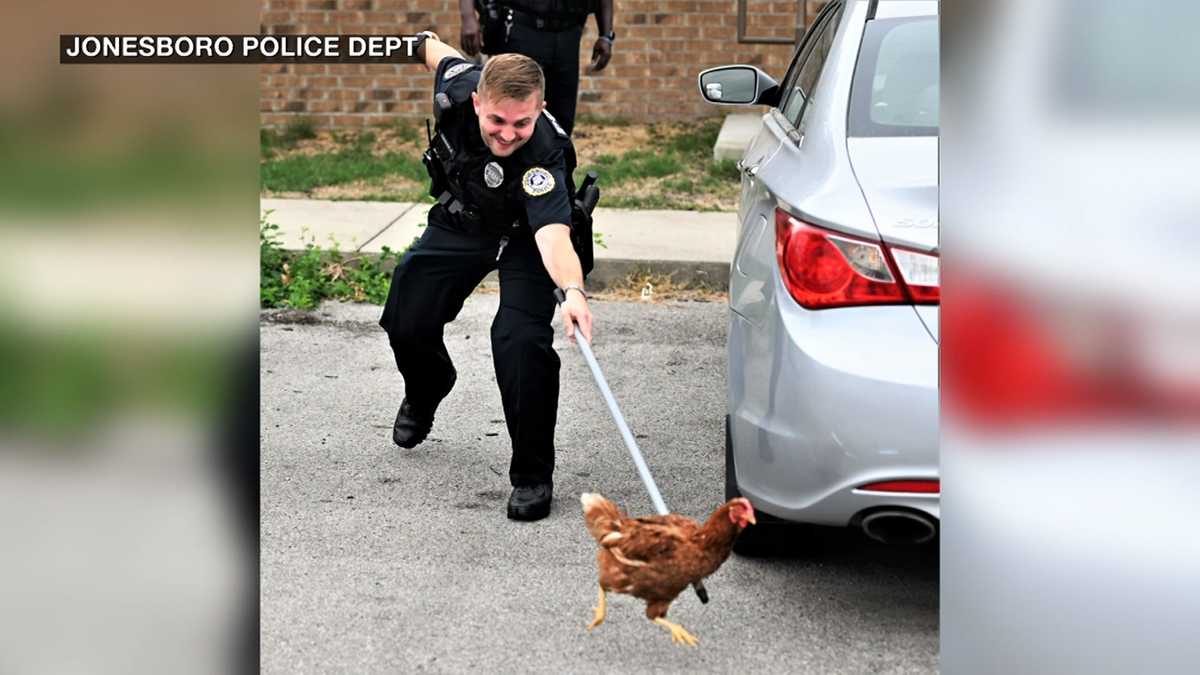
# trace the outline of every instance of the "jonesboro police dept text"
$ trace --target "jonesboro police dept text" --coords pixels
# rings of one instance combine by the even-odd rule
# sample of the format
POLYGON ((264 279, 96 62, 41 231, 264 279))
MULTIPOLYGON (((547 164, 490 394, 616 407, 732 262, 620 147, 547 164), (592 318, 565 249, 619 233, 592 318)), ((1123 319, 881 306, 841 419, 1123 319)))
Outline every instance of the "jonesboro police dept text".
POLYGON ((389 57, 403 49, 408 56, 413 56, 419 37, 394 35, 380 36, 293 35, 284 36, 262 35, 225 36, 149 35, 124 35, 120 36, 75 36, 73 42, 66 50, 66 56, 135 58, 192 57, 233 57, 236 48, 240 56, 331 58, 341 57, 341 38, 346 38, 347 50, 346 57, 389 57))

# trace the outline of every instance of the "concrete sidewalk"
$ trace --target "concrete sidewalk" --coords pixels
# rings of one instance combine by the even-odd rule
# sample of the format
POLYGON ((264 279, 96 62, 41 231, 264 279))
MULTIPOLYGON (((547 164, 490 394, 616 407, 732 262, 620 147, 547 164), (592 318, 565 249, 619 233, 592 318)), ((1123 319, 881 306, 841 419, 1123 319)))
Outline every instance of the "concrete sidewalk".
MULTIPOLYGON (((653 210, 633 210, 598 208, 594 220, 594 230, 602 234, 607 248, 596 246, 596 268, 589 278, 589 285, 598 288, 634 272, 645 272, 670 276, 674 283, 727 288, 729 267, 735 247, 736 213, 653 210)), ((286 249, 302 249, 310 241, 323 248, 335 247, 344 252, 379 253, 385 245, 393 250, 402 250, 421 234, 430 205, 421 203, 262 199, 260 208, 269 222, 279 225, 280 241, 286 249)))

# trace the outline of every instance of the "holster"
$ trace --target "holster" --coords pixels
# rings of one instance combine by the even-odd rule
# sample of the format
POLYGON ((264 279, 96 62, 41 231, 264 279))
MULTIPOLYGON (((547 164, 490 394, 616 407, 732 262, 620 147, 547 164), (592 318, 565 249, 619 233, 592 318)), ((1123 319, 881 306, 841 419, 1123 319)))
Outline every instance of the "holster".
POLYGON ((431 179, 429 195, 435 198, 439 204, 445 208, 446 212, 462 230, 475 234, 483 232, 483 224, 481 216, 477 211, 466 206, 455 190, 454 184, 446 169, 452 165, 456 152, 442 133, 438 131, 431 139, 429 148, 422 154, 422 160, 431 179))
POLYGON ((600 191, 596 183, 598 177, 595 172, 589 172, 577 190, 575 198, 572 202, 571 241, 582 266, 582 272, 585 277, 594 269, 594 250, 593 221, 592 214, 598 202, 600 195, 600 191))
POLYGON ((475 0, 479 18, 483 53, 492 55, 505 52, 507 44, 507 31, 505 25, 504 9, 493 0, 475 0))

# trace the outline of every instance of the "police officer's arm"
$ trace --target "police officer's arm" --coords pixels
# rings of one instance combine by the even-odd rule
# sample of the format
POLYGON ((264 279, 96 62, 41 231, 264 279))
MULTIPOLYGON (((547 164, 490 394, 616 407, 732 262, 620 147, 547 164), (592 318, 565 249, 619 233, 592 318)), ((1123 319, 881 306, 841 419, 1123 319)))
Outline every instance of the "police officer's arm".
POLYGON ((605 37, 613 33, 613 0, 600 0, 598 9, 595 14, 598 32, 598 36, 593 48, 591 61, 587 70, 592 73, 602 71, 607 65, 612 55, 613 41, 605 37))
POLYGON ((461 54, 452 47, 440 41, 431 31, 431 36, 424 40, 421 46, 426 67, 430 71, 436 70, 437 66, 444 58, 451 57, 463 58, 461 54))
POLYGON ((461 44, 467 55, 474 56, 480 52, 482 44, 480 22, 476 15, 475 8, 475 0, 460 0, 459 5, 462 23, 461 38, 461 44))
MULTIPOLYGON (((554 282, 560 289, 570 286, 583 287, 583 276, 580 261, 571 243, 569 226, 562 224, 551 224, 540 227, 535 233, 535 241, 540 252, 543 264, 554 282)), ((581 291, 569 290, 561 307, 567 337, 573 336, 576 322, 590 344, 592 337, 592 316, 585 297, 581 291)))

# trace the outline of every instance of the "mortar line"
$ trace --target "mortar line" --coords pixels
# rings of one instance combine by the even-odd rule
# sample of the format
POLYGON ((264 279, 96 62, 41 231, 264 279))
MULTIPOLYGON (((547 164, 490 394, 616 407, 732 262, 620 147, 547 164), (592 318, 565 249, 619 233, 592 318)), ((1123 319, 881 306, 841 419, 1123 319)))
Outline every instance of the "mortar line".
POLYGON ((393 225, 401 219, 414 208, 420 204, 417 202, 412 204, 396 217, 388 223, 381 229, 357 247, 354 252, 357 253, 361 252, 363 248, 372 241, 377 238, 389 229, 393 225))

